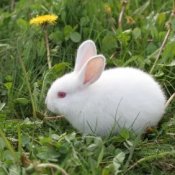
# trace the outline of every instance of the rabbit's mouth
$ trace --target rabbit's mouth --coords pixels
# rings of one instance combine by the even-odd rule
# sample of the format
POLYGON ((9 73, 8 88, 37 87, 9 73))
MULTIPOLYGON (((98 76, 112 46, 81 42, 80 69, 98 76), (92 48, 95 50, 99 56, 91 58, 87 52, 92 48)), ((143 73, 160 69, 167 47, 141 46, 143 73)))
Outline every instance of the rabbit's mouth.
POLYGON ((48 110, 54 113, 56 113, 56 108, 53 106, 55 106, 52 101, 51 102, 48 98, 48 96, 46 96, 45 102, 45 106, 46 105, 48 110))
POLYGON ((57 109, 52 105, 48 104, 45 105, 47 105, 47 109, 51 112, 54 113, 58 113, 57 109))
POLYGON ((48 97, 46 95, 45 101, 45 105, 47 105, 48 99, 48 97))

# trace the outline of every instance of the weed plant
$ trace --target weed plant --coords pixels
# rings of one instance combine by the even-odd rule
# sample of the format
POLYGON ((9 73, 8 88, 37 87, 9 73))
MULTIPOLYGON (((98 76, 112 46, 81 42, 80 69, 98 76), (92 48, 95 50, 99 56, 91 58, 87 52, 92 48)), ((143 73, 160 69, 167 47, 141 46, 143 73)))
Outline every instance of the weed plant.
POLYGON ((47 111, 44 103, 45 95, 50 84, 58 77, 72 70, 74 64, 76 49, 81 42, 90 38, 96 42, 99 52, 104 54, 107 59, 107 67, 124 67, 128 66, 137 67, 152 74, 160 83, 166 94, 169 98, 175 91, 175 5, 173 0, 163 1, 159 1, 149 0, 145 1, 139 0, 127 0, 125 6, 122 1, 112 0, 37 0, 32 0, 28 1, 22 0, 1 0, 0 7, 0 137, 0 175, 28 174, 32 174, 36 175, 40 174, 101 175, 124 174, 131 175, 150 174, 156 175, 175 174, 175 102, 172 101, 168 107, 163 119, 157 129, 152 130, 143 136, 135 136, 131 131, 123 130, 117 135, 106 138, 102 138, 94 136, 84 136, 78 133, 68 122, 63 119, 55 121, 50 121, 43 119, 53 115, 47 111), (48 34, 50 51, 52 64, 52 68, 48 70, 47 59, 47 51, 45 47, 45 43, 43 30, 38 26, 33 26, 29 24, 31 18, 46 14, 54 14, 59 17, 55 25, 48 28, 48 34), (120 22, 118 20, 123 7, 125 8, 124 13, 120 22))

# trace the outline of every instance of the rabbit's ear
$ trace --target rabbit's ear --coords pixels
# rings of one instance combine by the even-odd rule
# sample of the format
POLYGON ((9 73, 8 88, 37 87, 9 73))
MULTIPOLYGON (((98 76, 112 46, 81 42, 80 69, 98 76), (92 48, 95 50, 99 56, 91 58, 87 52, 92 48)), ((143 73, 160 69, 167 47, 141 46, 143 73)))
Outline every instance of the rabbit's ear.
POLYGON ((86 64, 87 60, 96 55, 97 55, 97 52, 95 44, 92 40, 86 40, 86 41, 82 43, 79 47, 77 51, 77 55, 76 60, 74 71, 79 71, 82 67, 84 64, 85 62, 86 64))
POLYGON ((80 81, 82 85, 86 85, 86 86, 91 84, 95 82, 101 75, 105 67, 105 60, 106 60, 104 56, 102 55, 96 55, 98 56, 91 57, 85 64, 80 71, 78 76, 79 76, 80 81))

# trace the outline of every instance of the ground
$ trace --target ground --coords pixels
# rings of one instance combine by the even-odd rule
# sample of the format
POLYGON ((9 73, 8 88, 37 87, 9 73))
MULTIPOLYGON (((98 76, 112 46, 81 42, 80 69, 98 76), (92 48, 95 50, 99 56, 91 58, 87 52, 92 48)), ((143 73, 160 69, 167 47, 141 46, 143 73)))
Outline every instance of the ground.
POLYGON ((162 120, 157 128, 149 128, 147 132, 141 136, 137 136, 130 131, 124 129, 117 135, 104 138, 91 135, 84 136, 76 131, 64 118, 60 119, 54 119, 55 114, 50 113, 45 106, 44 101, 47 90, 51 83, 58 77, 72 70, 74 64, 76 49, 81 42, 89 38, 95 41, 99 52, 104 54, 107 59, 107 67, 131 66, 139 68, 151 74, 160 83, 168 99, 175 91, 175 49, 174 33, 175 29, 174 6, 174 1, 165 1, 165 2, 149 0, 145 1, 137 0, 133 1, 99 0, 71 0, 54 1, 48 0, 33 0, 27 3, 23 0, 1 0, 0 9, 0 117, 0 174, 4 175, 7 174, 43 174, 98 175, 124 174, 131 175, 141 174, 166 175, 173 175, 175 170, 175 101, 172 101, 167 108, 162 120), (43 20, 32 24, 30 21, 38 16, 47 15, 56 15, 39 18, 43 20))

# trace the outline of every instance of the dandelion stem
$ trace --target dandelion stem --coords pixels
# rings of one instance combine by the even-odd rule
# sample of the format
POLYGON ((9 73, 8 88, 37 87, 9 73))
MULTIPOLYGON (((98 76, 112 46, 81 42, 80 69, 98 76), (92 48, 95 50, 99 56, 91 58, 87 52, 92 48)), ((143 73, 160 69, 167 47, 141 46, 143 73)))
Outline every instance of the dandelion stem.
POLYGON ((167 41, 169 37, 171 30, 171 25, 169 22, 167 27, 168 29, 164 39, 158 53, 155 61, 150 71, 150 73, 151 75, 153 71, 161 55, 167 41))
POLYGON ((119 15, 118 22, 118 28, 122 29, 122 21, 123 17, 126 7, 126 6, 128 2, 127 0, 123 0, 122 3, 122 7, 121 11, 119 15))
POLYGON ((68 174, 64 169, 57 165, 50 163, 40 163, 42 164, 38 164, 37 167, 38 168, 54 168, 60 171, 62 171, 60 172, 64 175, 68 175, 68 174))
POLYGON ((152 161, 156 159, 163 158, 167 156, 175 156, 175 151, 169 151, 167 152, 163 152, 149 156, 145 157, 140 159, 128 168, 124 173, 125 174, 129 171, 134 168, 138 165, 144 162, 148 161, 152 161))
POLYGON ((50 69, 52 67, 51 64, 50 51, 49 45, 48 34, 47 26, 45 26, 44 29, 44 36, 45 42, 47 53, 47 58, 48 68, 50 69))
POLYGON ((165 105, 165 108, 167 108, 171 102, 175 97, 175 93, 173 93, 167 101, 165 105))
POLYGON ((50 117, 44 117, 45 122, 46 121, 48 121, 51 120, 49 121, 53 120, 57 120, 58 119, 59 120, 65 118, 62 116, 52 116, 50 117))

